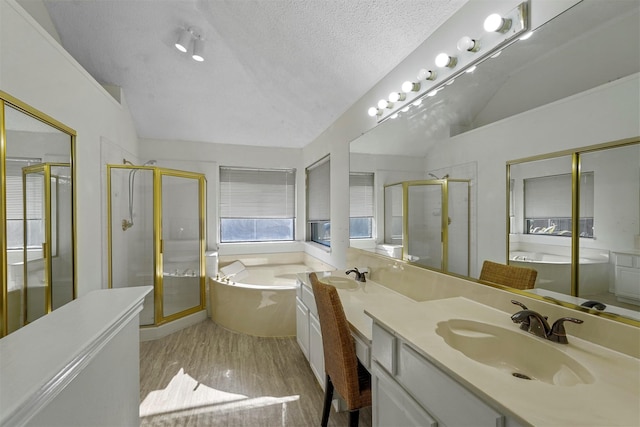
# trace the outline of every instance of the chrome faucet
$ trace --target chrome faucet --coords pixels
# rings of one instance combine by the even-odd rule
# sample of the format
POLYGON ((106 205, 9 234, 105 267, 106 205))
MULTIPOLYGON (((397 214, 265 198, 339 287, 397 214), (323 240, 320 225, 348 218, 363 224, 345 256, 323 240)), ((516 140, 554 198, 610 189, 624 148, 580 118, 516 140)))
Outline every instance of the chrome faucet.
POLYGON ((369 272, 365 271, 361 272, 355 266, 354 268, 345 272, 346 275, 349 275, 350 273, 354 273, 356 274, 355 279, 356 281, 361 282, 366 282, 366 279, 365 274, 369 272))
POLYGON ((561 318, 555 321, 550 327, 545 317, 532 310, 524 309, 512 315, 511 318, 513 322, 521 324, 521 328, 534 335, 555 342, 563 344, 567 344, 568 342, 564 325, 565 320, 578 324, 584 323, 579 319, 568 317, 561 318), (526 329, 522 327, 528 323, 526 329))

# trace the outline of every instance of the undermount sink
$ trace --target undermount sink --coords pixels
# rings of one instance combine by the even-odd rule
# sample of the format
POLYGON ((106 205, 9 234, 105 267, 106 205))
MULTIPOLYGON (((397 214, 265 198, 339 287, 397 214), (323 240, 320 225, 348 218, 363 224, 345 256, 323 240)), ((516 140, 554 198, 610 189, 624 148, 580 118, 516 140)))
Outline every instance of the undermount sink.
POLYGON ((523 380, 535 380, 554 385, 563 386, 571 386, 579 384, 589 384, 594 382, 594 377, 585 367, 559 349, 552 347, 556 344, 528 335, 518 329, 509 329, 498 326, 477 321, 462 319, 451 319, 438 323, 436 331, 448 345, 471 359, 523 380))
POLYGON ((341 277, 337 276, 327 276, 320 279, 323 283, 329 284, 339 289, 358 289, 358 282, 350 278, 341 277))

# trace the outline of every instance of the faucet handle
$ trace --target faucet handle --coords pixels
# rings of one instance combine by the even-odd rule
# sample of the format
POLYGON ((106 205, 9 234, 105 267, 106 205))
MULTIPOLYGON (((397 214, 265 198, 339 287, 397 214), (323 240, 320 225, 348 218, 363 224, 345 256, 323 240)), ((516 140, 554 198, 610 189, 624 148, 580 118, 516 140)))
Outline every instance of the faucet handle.
POLYGON ((578 324, 582 324, 583 320, 578 319, 570 317, 565 317, 557 320, 553 323, 549 336, 549 340, 564 344, 568 344, 568 340, 566 336, 566 332, 564 326, 564 322, 567 321, 578 324))
MULTIPOLYGON (((520 323, 520 329, 526 331, 528 331, 530 327, 530 322, 528 316, 526 319, 521 322, 520 323)), ((515 300, 511 300, 511 304, 512 303, 520 307, 524 310, 528 310, 528 309, 524 304, 520 302, 515 300)))

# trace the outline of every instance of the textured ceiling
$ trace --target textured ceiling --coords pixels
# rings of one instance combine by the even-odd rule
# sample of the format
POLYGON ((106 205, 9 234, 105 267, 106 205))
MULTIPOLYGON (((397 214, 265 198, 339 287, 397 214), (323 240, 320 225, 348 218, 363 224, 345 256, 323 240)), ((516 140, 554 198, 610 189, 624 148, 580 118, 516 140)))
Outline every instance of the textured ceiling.
POLYGON ((337 118, 429 36, 433 31, 468 0, 188 0, 98 0, 90 1, 44 0, 64 48, 100 83, 122 87, 125 99, 131 111, 140 138, 198 141, 264 146, 301 147, 310 142, 333 123, 337 118), (182 27, 198 27, 206 41, 203 64, 196 62, 173 47, 182 27))

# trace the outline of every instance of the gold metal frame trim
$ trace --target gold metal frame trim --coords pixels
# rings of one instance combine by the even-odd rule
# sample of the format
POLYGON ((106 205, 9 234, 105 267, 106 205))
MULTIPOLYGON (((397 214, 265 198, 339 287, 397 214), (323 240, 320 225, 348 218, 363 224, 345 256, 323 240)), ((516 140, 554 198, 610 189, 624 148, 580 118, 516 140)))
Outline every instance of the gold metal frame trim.
POLYGON ((206 309, 206 267, 205 262, 206 240, 206 178, 204 174, 155 166, 143 166, 112 164, 107 164, 107 226, 108 266, 108 287, 112 288, 113 283, 112 258, 113 245, 112 241, 113 223, 112 208, 111 175, 113 169, 126 169, 131 170, 136 169, 153 171, 153 211, 154 271, 154 323, 149 325, 140 325, 141 328, 155 327, 179 319, 206 309), (164 176, 198 180, 199 238, 200 261, 199 268, 200 304, 165 317, 163 307, 163 266, 164 246, 162 220, 162 180, 164 176))
MULTIPOLYGON (((572 166, 572 214, 571 259, 571 296, 579 296, 579 253, 580 249, 579 230, 579 218, 581 163, 581 155, 608 149, 619 148, 636 144, 640 144, 640 136, 636 136, 619 140, 533 156, 512 160, 506 162, 506 241, 506 260, 509 265, 510 241, 509 210, 511 166, 528 162, 551 159, 560 157, 571 156, 572 166)), ((491 286, 525 296, 580 311, 588 313, 634 326, 640 327, 640 321, 620 315, 588 308, 566 302, 501 285, 483 282, 491 286)))
MULTIPOLYGON (((0 164, 1 168, 0 177, 2 184, 6 182, 5 172, 7 143, 6 136, 5 108, 8 106, 56 129, 70 136, 70 145, 69 149, 71 174, 71 229, 72 255, 71 259, 72 267, 72 289, 73 299, 77 298, 77 241, 76 237, 77 199, 76 191, 77 185, 75 165, 76 161, 76 142, 77 134, 75 130, 67 126, 50 116, 5 92, 0 89, 0 164)), ((4 207, 0 211, 0 219, 2 234, 0 242, 0 338, 8 335, 8 288, 7 264, 6 221, 6 213, 4 207)), ((4 185, 0 185, 0 199, 2 206, 6 206, 6 190, 4 185)))

